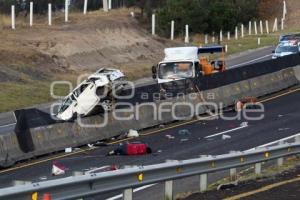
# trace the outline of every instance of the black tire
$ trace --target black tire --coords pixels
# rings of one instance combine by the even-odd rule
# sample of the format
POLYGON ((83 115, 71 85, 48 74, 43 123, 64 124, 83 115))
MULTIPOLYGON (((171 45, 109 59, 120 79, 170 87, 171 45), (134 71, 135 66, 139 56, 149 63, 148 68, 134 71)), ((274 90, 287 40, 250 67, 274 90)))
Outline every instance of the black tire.
POLYGON ((76 111, 74 114, 73 112, 73 115, 71 119, 68 121, 73 122, 77 119, 77 117, 78 115, 76 111))
POLYGON ((103 111, 108 112, 112 111, 113 109, 113 101, 109 99, 107 99, 101 102, 101 106, 103 110, 103 111))

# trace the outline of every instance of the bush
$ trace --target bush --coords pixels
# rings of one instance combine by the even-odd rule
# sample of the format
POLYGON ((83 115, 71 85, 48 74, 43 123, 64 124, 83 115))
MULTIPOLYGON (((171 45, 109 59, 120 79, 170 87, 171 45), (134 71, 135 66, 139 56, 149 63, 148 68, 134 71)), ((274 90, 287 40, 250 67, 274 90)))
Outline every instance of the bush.
POLYGON ((163 36, 168 36, 170 33, 170 26, 171 20, 175 20, 175 34, 183 34, 185 24, 188 24, 191 32, 198 33, 208 33, 219 32, 220 30, 229 31, 233 31, 236 25, 240 23, 247 24, 249 20, 257 17, 258 13, 258 7, 259 0, 228 0, 224 1, 220 0, 168 0, 165 6, 157 10, 158 32, 163 36))

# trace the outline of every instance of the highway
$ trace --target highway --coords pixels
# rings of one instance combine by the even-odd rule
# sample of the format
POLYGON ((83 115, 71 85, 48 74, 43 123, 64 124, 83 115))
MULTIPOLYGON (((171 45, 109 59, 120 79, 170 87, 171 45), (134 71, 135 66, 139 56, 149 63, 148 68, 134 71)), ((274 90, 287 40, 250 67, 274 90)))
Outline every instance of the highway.
POLYGON ((224 60, 226 60, 226 63, 229 69, 243 66, 248 64, 252 64, 257 62, 261 62, 267 60, 272 59, 272 51, 276 48, 272 46, 267 46, 269 47, 265 47, 253 50, 249 50, 241 53, 230 56, 224 60))
MULTIPOLYGON (((115 148, 117 141, 108 146, 99 147, 95 150, 60 158, 51 158, 57 160, 67 168, 66 176, 71 175, 73 171, 86 171, 106 165, 143 165, 159 163, 168 160, 178 160, 192 158, 207 154, 214 155, 227 153, 231 150, 245 150, 296 134, 300 132, 300 126, 299 122, 300 116, 300 104, 298 103, 300 99, 300 90, 294 90, 296 91, 272 98, 264 100, 265 112, 265 119, 258 121, 247 121, 244 119, 226 121, 222 119, 214 119, 195 122, 191 124, 184 125, 173 128, 167 128, 155 131, 149 130, 143 132, 143 136, 137 139, 148 143, 153 149, 155 153, 145 156, 118 156, 106 157, 105 154, 109 151, 115 148), (226 130, 226 135, 230 135, 232 139, 223 140, 220 134, 226 130), (177 132, 182 129, 186 129, 192 134, 188 135, 181 135, 177 132), (168 139, 165 135, 171 135, 175 137, 174 139, 168 139)), ((56 178, 51 176, 51 166, 52 161, 47 158, 42 158, 39 160, 31 162, 38 162, 32 166, 29 162, 21 164, 15 168, 0 171, 0 180, 1 186, 8 186, 12 180, 40 181, 42 180, 56 178)), ((136 194, 141 199, 148 194, 153 199, 158 199, 162 196, 161 186, 157 185, 136 194)), ((197 187, 195 180, 182 185, 175 184, 175 191, 182 191, 187 188, 197 187)), ((234 116, 235 112, 228 112, 225 116, 234 116)), ((116 194, 114 193, 105 195, 105 198, 116 194)), ((100 199, 104 198, 102 195, 100 199)))
MULTIPOLYGON (((68 155, 61 153, 51 156, 47 156, 31 161, 19 164, 15 167, 0 171, 0 187, 5 187, 10 185, 12 180, 39 181, 56 178, 51 176, 52 161, 57 160, 68 168, 65 177, 70 175, 75 171, 81 171, 85 172, 101 166, 116 164, 122 166, 155 164, 169 160, 177 160, 193 158, 205 154, 211 154, 213 155, 226 153, 231 150, 245 150, 277 140, 300 132, 300 127, 296 122, 298 116, 297 111, 300 107, 296 103, 300 96, 299 91, 291 94, 265 102, 267 116, 261 121, 247 121, 243 119, 237 120, 225 121, 221 119, 217 119, 201 121, 185 125, 180 125, 174 128, 170 127, 160 130, 147 130, 139 140, 143 141, 150 145, 154 151, 152 155, 136 157, 125 157, 121 156, 111 157, 106 157, 105 154, 116 147, 118 141, 112 142, 106 147, 102 147, 89 151, 85 151, 86 147, 81 148, 82 153, 74 153, 74 155, 68 155), (186 129, 192 134, 188 135, 181 135, 177 132, 182 129, 186 129), (226 140, 222 140, 222 134, 231 135, 231 139, 226 140), (169 139, 166 135, 172 135, 175 139, 169 139), (295 102, 293 109, 290 102, 295 102), (245 122, 249 123, 245 127, 245 122)), ((274 47, 269 47, 247 52, 228 58, 226 63, 233 68, 270 59, 270 53, 274 47)), ((0 114, 0 134, 3 134, 14 129, 14 116, 10 113, 0 114), (6 116, 12 119, 7 120, 6 116)), ((137 192, 137 196, 142 200, 147 194, 156 199, 162 196, 161 184, 159 184, 148 189, 142 188, 143 192, 137 192)), ((184 187, 175 183, 175 191, 181 191, 197 186, 197 179, 189 182, 185 181, 184 187)), ((94 199, 101 199, 113 196, 117 197, 115 192, 103 195, 94 199)), ((47 112, 49 109, 49 104, 45 104, 38 108, 47 112)), ((227 112, 226 116, 236 115, 233 112, 227 112)), ((210 180, 217 180, 217 175, 210 180)))

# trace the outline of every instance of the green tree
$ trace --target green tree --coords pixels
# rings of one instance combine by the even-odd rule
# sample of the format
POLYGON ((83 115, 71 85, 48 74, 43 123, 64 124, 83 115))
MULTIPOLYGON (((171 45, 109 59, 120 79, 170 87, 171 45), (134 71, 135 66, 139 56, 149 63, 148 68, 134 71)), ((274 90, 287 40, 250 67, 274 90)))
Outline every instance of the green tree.
POLYGON ((207 28, 208 24, 203 20, 207 18, 208 13, 199 0, 168 0, 166 4, 163 8, 157 10, 157 18, 159 30, 159 33, 165 36, 169 36, 170 32, 170 24, 173 19, 175 22, 175 34, 183 34, 185 25, 188 24, 192 32, 197 32, 200 30, 204 30, 207 28))
POLYGON ((165 6, 157 10, 158 18, 158 29, 160 34, 164 36, 168 36, 170 31, 170 24, 171 20, 175 20, 175 33, 180 34, 184 32, 184 28, 185 24, 189 24, 191 32, 200 33, 208 33, 219 32, 220 30, 229 31, 233 31, 235 27, 240 23, 246 24, 250 20, 257 17, 258 13, 258 6, 259 0, 168 0, 165 6))

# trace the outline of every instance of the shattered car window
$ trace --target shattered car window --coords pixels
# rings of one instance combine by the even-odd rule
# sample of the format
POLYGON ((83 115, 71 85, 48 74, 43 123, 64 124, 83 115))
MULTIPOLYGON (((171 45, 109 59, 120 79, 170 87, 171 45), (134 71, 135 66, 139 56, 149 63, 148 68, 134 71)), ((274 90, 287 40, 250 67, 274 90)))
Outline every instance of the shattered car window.
POLYGON ((88 86, 88 84, 83 84, 79 87, 77 88, 79 89, 77 89, 72 93, 76 96, 74 97, 78 97, 88 86))
POLYGON ((59 112, 64 112, 72 103, 73 102, 71 98, 70 97, 66 99, 65 100, 62 104, 59 110, 59 112))

